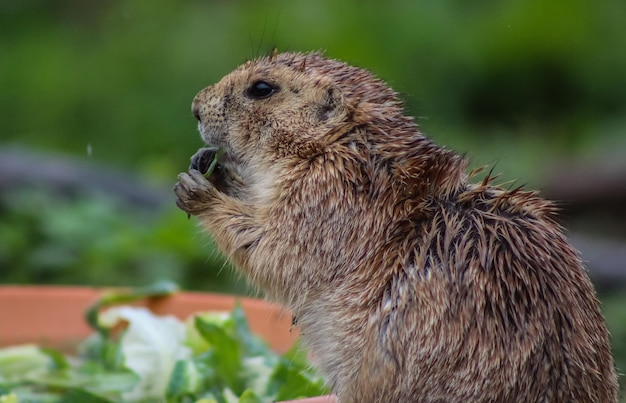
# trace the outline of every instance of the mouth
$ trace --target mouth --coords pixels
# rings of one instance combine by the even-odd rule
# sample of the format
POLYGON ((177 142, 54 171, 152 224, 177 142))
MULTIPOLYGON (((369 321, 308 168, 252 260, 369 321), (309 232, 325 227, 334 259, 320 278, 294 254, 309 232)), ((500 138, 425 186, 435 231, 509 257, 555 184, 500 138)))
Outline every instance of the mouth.
POLYGON ((198 124, 198 131, 202 140, 203 140, 208 147, 222 147, 222 140, 227 135, 221 130, 217 130, 217 128, 207 124, 200 121, 198 124))
POLYGON ((190 169, 194 169, 197 170, 207 177, 213 173, 215 169, 219 167, 219 159, 222 153, 221 149, 214 147, 203 147, 196 152, 191 158, 190 169))
POLYGON ((189 168, 197 170, 207 177, 216 172, 223 171, 224 168, 231 169, 237 166, 237 161, 230 152, 229 153, 225 147, 221 147, 210 145, 206 147, 200 148, 191 158, 191 162, 189 168))
POLYGON ((238 171, 241 162, 235 153, 233 153, 230 146, 226 140, 228 136, 227 129, 222 125, 215 125, 199 122, 198 129, 202 141, 207 145, 198 150, 192 158, 192 163, 190 167, 198 170, 207 176, 214 171, 221 171, 225 169, 231 171, 238 171))

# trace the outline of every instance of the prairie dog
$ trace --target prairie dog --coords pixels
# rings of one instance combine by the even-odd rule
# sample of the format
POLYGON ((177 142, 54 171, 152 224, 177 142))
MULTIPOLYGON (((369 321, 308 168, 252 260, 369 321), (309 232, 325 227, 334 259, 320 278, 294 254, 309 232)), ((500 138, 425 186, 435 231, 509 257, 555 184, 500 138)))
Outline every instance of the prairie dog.
POLYGON ((212 148, 199 151, 189 172, 180 174, 175 189, 178 207, 196 217, 226 255, 253 285, 264 291, 268 298, 289 307, 296 317, 304 340, 340 402, 616 402, 617 383, 607 329, 594 291, 578 252, 571 246, 553 217, 554 206, 530 191, 498 189, 488 177, 480 183, 471 183, 463 156, 435 144, 419 131, 412 118, 405 115, 401 101, 386 84, 367 71, 316 54, 281 53, 249 61, 197 95, 192 106, 204 142, 223 151, 218 170, 207 179, 199 170, 213 156, 212 148))

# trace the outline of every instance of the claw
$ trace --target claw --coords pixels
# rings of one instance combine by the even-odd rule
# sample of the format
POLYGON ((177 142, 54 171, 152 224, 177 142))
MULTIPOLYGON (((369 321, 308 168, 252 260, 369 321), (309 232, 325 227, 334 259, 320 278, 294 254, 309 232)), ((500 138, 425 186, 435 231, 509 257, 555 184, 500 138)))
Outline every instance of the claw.
POLYGON ((214 199, 215 193, 215 189, 212 183, 204 177, 204 175, 198 170, 192 168, 186 173, 182 173, 178 175, 178 181, 174 187, 173 190, 177 197, 176 204, 179 208, 188 213, 188 217, 191 215, 196 215, 207 209, 214 199))
POLYGON ((197 183, 203 183, 208 182, 208 181, 202 172, 198 170, 194 169, 190 169, 189 172, 189 176, 197 183))

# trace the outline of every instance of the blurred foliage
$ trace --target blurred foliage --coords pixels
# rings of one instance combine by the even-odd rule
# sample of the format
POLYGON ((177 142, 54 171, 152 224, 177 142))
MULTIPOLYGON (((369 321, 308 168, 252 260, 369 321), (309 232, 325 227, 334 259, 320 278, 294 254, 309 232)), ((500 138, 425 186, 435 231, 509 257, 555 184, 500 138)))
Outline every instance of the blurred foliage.
POLYGON ((29 284, 86 284, 94 286, 138 286, 159 280, 174 280, 187 289, 244 292, 246 287, 234 280, 232 271, 226 268, 224 261, 216 252, 209 239, 201 234, 194 221, 188 220, 183 212, 171 210, 148 214, 118 202, 104 194, 88 193, 70 199, 34 189, 25 189, 0 197, 0 268, 0 283, 29 284))
POLYGON ((626 295, 623 293, 615 293, 602 296, 603 307, 603 314, 605 315, 611 336, 612 346, 615 360, 615 364, 618 370, 619 378, 621 389, 621 397, 620 402, 626 402, 626 380, 624 376, 626 369, 626 295))
POLYGON ((544 165, 563 155, 587 156, 626 150, 626 23, 626 3, 622 0, 512 0, 503 2, 446 0, 431 2, 416 1, 368 2, 323 0, 315 3, 304 0, 235 1, 111 0, 94 3, 78 1, 10 0, 0 3, 0 125, 3 141, 85 155, 90 146, 94 158, 172 181, 173 174, 182 169, 200 142, 190 110, 191 99, 201 88, 216 81, 246 59, 267 53, 275 46, 280 50, 326 50, 326 54, 372 70, 388 81, 407 102, 409 112, 419 117, 424 130, 450 147, 469 152, 477 164, 498 162, 498 169, 532 181, 544 165))

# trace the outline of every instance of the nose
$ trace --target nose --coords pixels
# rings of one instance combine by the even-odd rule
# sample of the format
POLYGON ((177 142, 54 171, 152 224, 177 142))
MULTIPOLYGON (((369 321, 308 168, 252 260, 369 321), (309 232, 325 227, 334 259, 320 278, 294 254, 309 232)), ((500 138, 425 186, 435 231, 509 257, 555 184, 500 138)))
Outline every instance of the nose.
POLYGON ((200 91, 194 98, 192 102, 192 112, 195 118, 200 122, 202 118, 203 107, 210 98, 210 91, 213 86, 208 86, 200 91))

